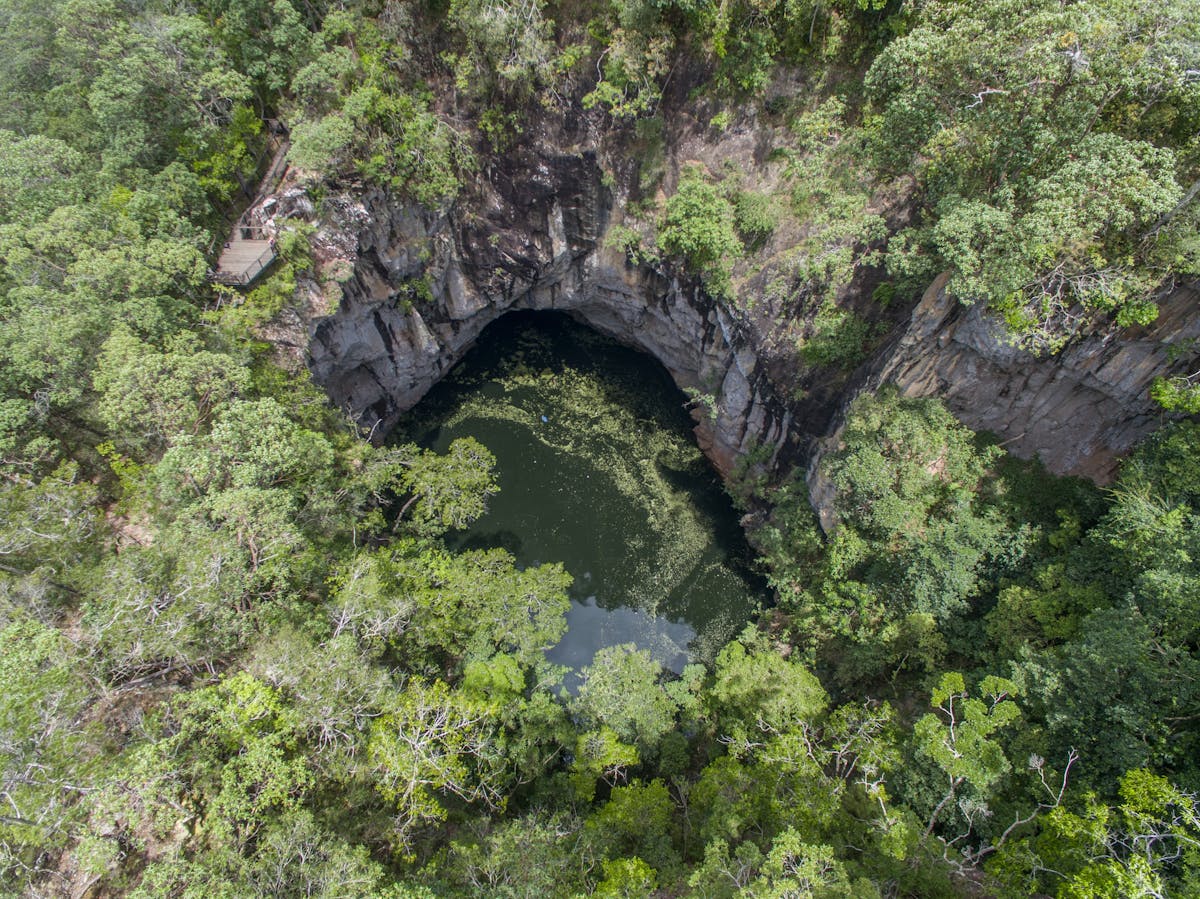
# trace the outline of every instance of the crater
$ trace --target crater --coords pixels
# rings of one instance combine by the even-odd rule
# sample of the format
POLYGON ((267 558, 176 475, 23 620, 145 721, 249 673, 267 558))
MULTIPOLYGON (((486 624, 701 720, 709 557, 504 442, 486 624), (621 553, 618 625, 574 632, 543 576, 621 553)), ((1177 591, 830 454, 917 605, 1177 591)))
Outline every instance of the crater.
POLYGON ((466 357, 402 420, 389 440, 411 440, 441 452, 457 437, 473 436, 496 455, 500 491, 474 525, 448 538, 455 549, 504 548, 524 567, 557 560, 573 577, 567 634, 547 657, 576 673, 603 647, 631 642, 677 673, 690 661, 711 661, 714 653, 740 630, 767 596, 729 498, 694 439, 684 397, 662 365, 558 313, 514 312, 489 326, 466 357))

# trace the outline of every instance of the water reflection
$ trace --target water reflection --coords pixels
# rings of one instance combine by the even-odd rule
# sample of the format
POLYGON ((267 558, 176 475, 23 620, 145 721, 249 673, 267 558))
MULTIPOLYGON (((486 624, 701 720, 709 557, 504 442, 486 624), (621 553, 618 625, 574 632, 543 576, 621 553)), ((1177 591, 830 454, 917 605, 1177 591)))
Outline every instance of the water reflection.
POLYGON ((606 608, 600 606, 595 595, 573 600, 567 615, 567 636, 546 654, 549 661, 571 669, 564 682, 567 689, 573 692, 579 684, 577 671, 590 663, 601 648, 631 642, 639 649, 647 650, 663 666, 679 674, 690 659, 689 649, 698 634, 688 623, 646 613, 638 609, 626 607, 606 608))
POLYGON ((442 452, 456 437, 474 436, 497 457, 500 493, 491 499, 488 512, 470 528, 449 538, 451 549, 505 548, 524 566, 560 561, 574 578, 566 637, 547 656, 574 671, 590 663, 599 648, 629 642, 649 651, 661 664, 677 672, 691 659, 706 660, 742 627, 763 595, 762 586, 747 570, 748 551, 729 500, 695 445, 681 395, 655 361, 617 345, 559 315, 541 314, 535 317, 510 316, 491 326, 468 356, 412 413, 396 439, 412 439, 442 452))

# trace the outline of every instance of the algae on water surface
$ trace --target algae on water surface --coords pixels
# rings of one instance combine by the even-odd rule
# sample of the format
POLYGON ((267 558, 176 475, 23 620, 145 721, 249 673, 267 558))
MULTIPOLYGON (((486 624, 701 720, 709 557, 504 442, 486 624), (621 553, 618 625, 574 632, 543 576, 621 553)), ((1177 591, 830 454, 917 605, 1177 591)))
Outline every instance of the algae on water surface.
POLYGON ((413 440, 442 452, 455 438, 472 435, 496 455, 501 492, 490 500, 488 512, 469 529, 449 536, 452 548, 505 547, 524 565, 561 561, 574 578, 566 636, 548 657, 575 670, 588 663, 600 647, 630 642, 649 650, 661 663, 677 671, 689 660, 708 659, 743 626, 765 593, 749 569, 750 554, 727 496, 695 443, 682 395, 659 364, 555 313, 511 314, 488 328, 469 355, 403 420, 394 439, 413 440))

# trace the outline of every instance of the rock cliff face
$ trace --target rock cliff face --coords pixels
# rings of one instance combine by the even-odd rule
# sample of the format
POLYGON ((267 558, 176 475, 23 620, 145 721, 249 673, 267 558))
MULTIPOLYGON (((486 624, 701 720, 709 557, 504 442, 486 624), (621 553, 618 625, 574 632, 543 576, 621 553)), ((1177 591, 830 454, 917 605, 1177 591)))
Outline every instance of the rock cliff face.
MULTIPOLYGON (((1038 455, 1054 471, 1107 480, 1122 455, 1162 420, 1146 392, 1154 377, 1195 359, 1200 329, 1195 289, 1180 289, 1166 300, 1160 320, 1151 329, 1082 340, 1054 358, 1038 359, 1009 345, 998 323, 946 296, 941 278, 928 290, 906 324, 848 383, 845 391, 816 409, 811 402, 788 399, 795 393, 759 351, 771 338, 670 272, 629 264, 621 250, 604 246, 604 234, 617 213, 594 156, 528 149, 511 155, 481 177, 470 202, 441 216, 396 201, 378 190, 328 197, 319 217, 303 190, 293 189, 276 198, 276 212, 318 219, 317 254, 324 272, 340 272, 341 289, 335 312, 296 322, 307 329, 307 362, 317 382, 367 428, 386 430, 459 360, 487 325, 511 309, 560 310, 662 362, 681 388, 703 398, 694 411, 701 446, 724 475, 756 447, 755 462, 770 471, 817 459, 837 445, 837 421, 854 393, 894 380, 907 395, 939 395, 969 427, 995 431, 1018 456, 1038 455)), ((827 490, 811 465, 815 506, 827 490)), ((319 286, 309 282, 310 309, 321 309, 319 286)))
MULTIPOLYGON (((1196 314, 1200 292, 1195 285, 1183 286, 1162 299, 1158 320, 1150 328, 1133 328, 1084 338, 1054 357, 1038 357, 1011 345, 1001 324, 976 307, 965 307, 945 293, 946 274, 935 280, 912 313, 906 328, 869 364, 856 389, 847 394, 842 411, 856 392, 893 382, 905 396, 938 396, 966 426, 999 434, 1007 450, 1022 458, 1039 458, 1052 473, 1086 477, 1105 485, 1116 475, 1122 457, 1169 417, 1150 399, 1149 388, 1157 376, 1196 370, 1200 338, 1200 321, 1196 314)), ((839 448, 841 432, 839 415, 829 433, 816 439, 807 457, 807 482, 810 500, 826 532, 836 526, 834 484, 821 473, 820 459, 839 448)))
MULTIPOLYGON (((336 312, 313 322, 307 361, 316 381, 367 428, 386 429, 458 361, 488 324, 510 310, 561 310, 627 345, 641 349, 663 363, 679 386, 711 400, 696 407, 697 431, 702 447, 724 475, 754 445, 765 444, 776 453, 792 432, 791 416, 758 366, 745 329, 694 285, 627 262, 623 251, 602 246, 612 200, 594 158, 587 156, 539 156, 511 162, 511 171, 492 173, 471 213, 436 217, 376 192, 331 202, 316 241, 326 269, 336 262, 353 267, 336 312)), ((283 196, 281 210, 305 214, 303 195, 283 196)))
POLYGON ((1057 356, 1041 359, 1006 342, 1003 326, 976 307, 964 307, 944 292, 945 276, 932 284, 913 312, 909 326, 893 350, 881 360, 870 383, 895 382, 907 396, 939 396, 968 427, 999 433, 1010 451, 1026 459, 1036 455, 1055 473, 1081 475, 1105 484, 1114 475, 1121 457, 1164 421, 1165 415, 1149 398, 1149 388, 1156 377, 1172 371, 1194 370, 1200 334, 1199 293, 1195 285, 1180 287, 1161 301, 1159 319, 1151 326, 1085 338, 1070 345, 1057 356))

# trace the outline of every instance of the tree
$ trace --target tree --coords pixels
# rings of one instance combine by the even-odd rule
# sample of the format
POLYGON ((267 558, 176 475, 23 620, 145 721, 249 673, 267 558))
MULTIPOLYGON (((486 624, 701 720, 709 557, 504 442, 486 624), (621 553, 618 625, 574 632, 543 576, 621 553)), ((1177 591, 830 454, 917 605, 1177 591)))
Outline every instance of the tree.
POLYGON ((496 737, 494 709, 469 698, 439 681, 428 683, 415 679, 406 683, 385 714, 373 722, 367 756, 376 779, 376 789, 397 809, 395 841, 406 849, 419 826, 446 819, 447 811, 439 796, 447 795, 494 809, 502 802, 505 773, 496 737))
POLYGON ((988 805, 999 792, 998 785, 1012 770, 1000 734, 1022 717, 1015 700, 1019 690, 1014 682, 991 675, 982 678, 976 698, 966 690, 962 674, 951 672, 943 674, 930 699, 935 710, 919 719, 912 730, 917 752, 930 759, 945 778, 945 787, 925 822, 920 844, 927 847, 933 839, 940 845, 943 858, 955 867, 973 866, 1002 847, 1012 837, 1046 811, 1057 809, 1063 801, 1071 769, 1080 756, 1072 750, 1068 752, 1063 771, 1057 776, 1045 769, 1045 759, 1032 754, 1027 765, 1038 776, 1042 795, 1033 811, 1017 814, 1007 828, 973 846, 969 840, 981 838, 977 831, 993 815, 988 805))
POLYGON ((887 387, 874 395, 860 395, 851 405, 838 449, 821 464, 836 488, 836 529, 821 552, 808 543, 803 551, 813 561, 796 566, 802 577, 780 585, 797 593, 798 631, 804 641, 835 640, 838 676, 851 684, 890 668, 934 669, 947 649, 947 631, 985 590, 994 569, 1004 570, 1020 562, 1034 535, 1027 527, 1011 522, 1002 502, 1006 486, 992 470, 1003 452, 981 444, 936 400, 903 398, 887 387))
POLYGON ((630 769, 639 764, 640 758, 637 748, 622 741, 617 733, 608 727, 602 726, 595 730, 581 731, 576 739, 571 767, 570 782, 575 795, 584 802, 591 802, 595 797, 598 780, 612 787, 625 782, 630 769))
POLYGON ((1108 806, 1089 794, 1074 810, 1058 807, 1043 818, 1039 830, 1007 848, 989 866, 989 872, 1001 880, 1011 896, 1026 895, 1032 890, 1055 891, 1055 895, 1072 899, 1088 897, 1192 895, 1200 885, 1200 809, 1195 795, 1179 789, 1164 778, 1141 768, 1127 772, 1120 780, 1118 800, 1108 806))
MULTIPOLYGON (((404 68, 404 44, 411 32, 383 26, 390 17, 370 18, 355 10, 330 10, 312 44, 315 55, 291 76, 295 103, 291 112, 292 144, 288 155, 296 164, 314 172, 332 175, 353 174, 411 197, 427 207, 441 207, 458 193, 461 174, 473 167, 473 158, 462 134, 432 111, 423 89, 412 91, 400 75, 404 68)), ((508 21, 519 31, 524 25, 514 13, 508 21)), ((481 38, 486 42, 497 38, 493 29, 481 38)), ((472 80, 480 86, 492 82, 491 77, 472 80)), ((485 19, 489 10, 481 8, 477 10, 485 19)))
POLYGON ((593 832, 584 829, 582 820, 568 813, 535 809, 517 818, 480 820, 474 823, 468 833, 451 843, 448 865, 453 882, 472 893, 515 899, 537 899, 544 896, 569 895, 583 891, 598 862, 593 832))
POLYGON ((647 783, 635 782, 613 787, 606 803, 590 817, 587 826, 595 835, 596 845, 604 847, 609 858, 624 858, 635 857, 643 860, 658 872, 674 871, 681 860, 673 845, 674 806, 667 787, 661 780, 655 779, 647 783))
POLYGON ((1160 285, 1197 267, 1184 227, 1170 219, 1184 193, 1176 177, 1196 163, 1176 156, 1176 124, 1196 121, 1195 85, 1187 73, 1196 63, 1196 23, 1182 2, 1135 8, 1121 0, 1065 5, 1049 0, 1032 4, 994 0, 970 6, 938 2, 923 5, 910 30, 879 53, 865 80, 876 111, 869 125, 877 162, 888 171, 915 170, 924 189, 925 223, 892 246, 893 271, 949 269, 949 289, 965 302, 984 301, 1001 313, 1018 337, 1034 347, 1053 350, 1100 317, 1112 316, 1118 324, 1145 323, 1155 318, 1154 296, 1160 285))
POLYGON ((704 697, 721 735, 726 738, 746 740, 765 734, 782 732, 814 721, 825 709, 829 699, 819 681, 801 664, 782 657, 777 650, 756 634, 746 631, 739 640, 732 641, 718 654, 711 682, 705 690, 704 697))
POLYGON ((296 729, 309 747, 310 764, 324 781, 344 784, 356 777, 357 760, 367 741, 371 722, 383 712, 395 687, 387 669, 364 660, 355 642, 347 635, 336 635, 324 643, 317 643, 300 631, 279 629, 270 638, 256 642, 252 658, 247 659, 247 670, 257 678, 286 696, 293 712, 296 729))
POLYGON ((92 789, 99 759, 92 725, 84 716, 90 697, 65 638, 55 628, 27 619, 8 619, 0 632, 0 799, 0 868, 9 884, 32 884, 52 866, 55 854, 67 844, 73 824, 79 816, 78 800, 92 789))
POLYGON ((990 675, 980 686, 981 698, 971 698, 959 673, 944 673, 930 699, 935 711, 922 717, 914 727, 914 736, 921 748, 947 776, 947 789, 930 814, 925 830, 926 836, 932 833, 943 811, 954 802, 963 786, 970 785, 985 797, 996 781, 1011 770, 1000 743, 991 737, 996 731, 1014 723, 1021 713, 1013 699, 1018 692, 1016 684, 990 675))
MULTIPOLYGON (((38 480, 13 472, 0 485, 0 578, 4 581, 31 576, 27 587, 42 581, 42 589, 50 588, 61 595, 74 593, 77 589, 69 583, 83 573, 84 566, 95 558, 103 532, 98 505, 99 496, 95 486, 82 480, 77 463, 65 463, 38 480)), ((45 603, 34 601, 34 595, 29 595, 27 608, 46 613, 45 603)))
POLYGON ((0 130, 0 199, 0 222, 37 222, 61 206, 74 205, 84 197, 83 181, 80 175, 85 167, 84 156, 64 142, 40 135, 20 136, 12 131, 0 130))
POLYGON ((248 561, 244 548, 206 528, 184 523, 159 532, 151 545, 131 547, 103 565, 81 607, 84 639, 96 654, 95 667, 108 682, 118 683, 177 670, 211 669, 213 665, 244 645, 254 630, 255 620, 248 613, 257 598, 247 577, 248 561))
POLYGON ((249 389, 250 374, 235 357, 202 349, 196 336, 185 332, 173 336, 166 351, 162 353, 121 327, 104 344, 92 382, 99 393, 98 412, 103 422, 124 446, 152 449, 163 448, 178 436, 193 437, 210 427, 215 411, 249 389))
POLYGON ((197 16, 148 16, 145 30, 132 28, 118 17, 112 17, 100 44, 97 73, 87 87, 87 103, 104 141, 104 163, 110 171, 161 164, 186 132, 192 132, 192 140, 202 139, 218 127, 229 123, 234 106, 251 98, 251 87, 245 76, 233 69, 215 41, 211 32, 197 16), (175 137, 172 141, 152 140, 151 129, 156 127, 175 137))
POLYGON ((594 895, 608 899, 631 899, 652 894, 658 886, 656 871, 639 857, 612 860, 607 860, 602 863, 604 877, 597 886, 594 895))
POLYGON ((413 540, 402 540, 383 550, 359 553, 335 579, 335 630, 356 634, 366 647, 388 646, 401 652, 415 668, 457 667, 467 661, 485 659, 498 652, 513 654, 523 666, 535 667, 545 650, 557 643, 564 629, 570 578, 558 563, 518 570, 511 555, 501 549, 452 554, 438 546, 413 540))
POLYGON ((639 650, 631 643, 599 649, 591 664, 582 669, 583 682, 571 707, 589 729, 603 727, 610 728, 625 742, 635 744, 644 752, 652 752, 663 735, 673 728, 677 705, 661 683, 663 668, 644 650, 639 650))
POLYGON ((836 859, 833 849, 829 846, 807 844, 795 830, 787 829, 775 839, 763 863, 760 875, 741 893, 749 899, 813 899, 817 897, 854 895, 843 865, 836 859))
POLYGON ((544 4, 538 0, 452 0, 447 19, 462 41, 465 51, 457 61, 456 70, 459 87, 483 98, 495 94, 518 102, 526 100, 532 91, 548 74, 554 54, 554 47, 550 40, 554 23, 544 16, 544 4))
POLYGON ((1193 720, 1200 698, 1193 684, 1200 665, 1196 650, 1200 576, 1196 566, 1200 493, 1195 464, 1198 433, 1195 424, 1183 423, 1163 430, 1145 443, 1124 466, 1104 516, 1067 557, 1065 571, 1074 587, 1068 597, 1083 595, 1087 604, 1066 640, 1050 642, 1044 650, 1018 652, 1016 670, 1028 684, 1027 695, 1035 702, 1053 740, 1062 749, 1076 747, 1088 762, 1081 774, 1092 787, 1114 782, 1128 770, 1151 766, 1174 776, 1191 777, 1196 739, 1186 722, 1193 720))
POLYGON ((727 296, 731 289, 730 277, 733 260, 740 256, 742 248, 736 233, 734 207, 718 187, 708 182, 696 166, 683 171, 675 194, 668 199, 659 231, 659 243, 667 253, 681 258, 690 270, 703 278, 709 290, 717 297, 727 296))
MULTIPOLYGON (((291 76, 313 53, 315 44, 310 21, 288 0, 252 0, 246 3, 235 0, 205 0, 199 6, 237 68, 254 81, 260 92, 268 94, 286 86, 291 76)), ((316 7, 304 7, 315 14, 316 7)))
POLYGON ((234 399, 220 409, 209 434, 195 436, 183 434, 164 455, 157 472, 171 493, 180 496, 209 494, 227 489, 251 487, 265 489, 281 486, 295 487, 307 480, 317 480, 332 466, 333 450, 324 436, 297 425, 278 401, 271 399, 248 400, 234 399))
POLYGON ((206 264, 198 249, 197 231, 172 212, 159 216, 155 201, 140 202, 138 192, 115 191, 113 202, 60 206, 35 225, 0 225, 0 312, 7 322, 0 337, 0 353, 6 361, 0 376, 2 408, 0 442, 5 458, 43 464, 61 451, 58 442, 79 435, 97 351, 114 328, 123 323, 133 335, 155 340, 178 328, 189 312, 185 297, 203 285, 206 264))
POLYGON ((472 437, 453 440, 444 456, 409 445, 399 448, 397 462, 401 469, 398 480, 401 488, 410 494, 397 516, 400 520, 409 512, 419 532, 434 534, 465 527, 485 513, 487 499, 499 491, 495 475, 495 457, 481 444, 472 437))

